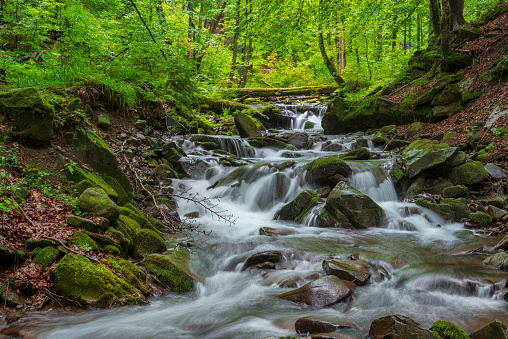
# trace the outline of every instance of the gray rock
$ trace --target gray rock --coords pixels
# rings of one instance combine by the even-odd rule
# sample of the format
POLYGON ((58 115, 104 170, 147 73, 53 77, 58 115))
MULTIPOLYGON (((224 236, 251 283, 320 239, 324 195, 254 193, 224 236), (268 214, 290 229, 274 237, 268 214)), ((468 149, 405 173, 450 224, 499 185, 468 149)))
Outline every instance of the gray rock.
POLYGON ((328 185, 332 182, 328 179, 336 174, 340 174, 346 177, 352 174, 352 170, 348 164, 344 161, 337 157, 331 157, 327 158, 323 158, 314 160, 305 165, 303 168, 306 171, 305 176, 305 180, 310 184, 328 185))
POLYGON ((498 268, 502 270, 507 270, 508 268, 508 253, 504 252, 500 252, 493 255, 484 260, 483 264, 486 265, 493 267, 498 268))
POLYGON ((100 113, 97 118, 97 126, 100 128, 105 129, 109 128, 111 124, 110 119, 108 115, 104 113, 100 113))
POLYGON ((351 281, 357 285, 363 285, 370 279, 371 275, 368 269, 368 263, 358 260, 341 260, 325 259, 322 264, 323 270, 329 275, 333 275, 343 280, 351 281))
POLYGON ((304 149, 308 148, 308 144, 309 138, 307 133, 296 133, 290 137, 289 138, 287 143, 294 146, 298 149, 304 149))
POLYGON ((497 319, 485 325, 481 328, 474 332, 468 336, 472 339, 508 339, 508 330, 504 324, 499 320, 497 319))
POLYGON ((412 143, 401 152, 401 157, 404 161, 406 165, 408 177, 413 178, 421 172, 435 167, 444 163, 455 155, 458 149, 454 147, 439 148, 432 140, 424 139, 422 140, 417 140, 412 143))
POLYGON ((276 296, 276 297, 296 303, 319 307, 322 307, 334 304, 343 300, 350 296, 354 291, 355 286, 353 283, 341 280, 335 276, 325 276, 309 283, 297 289, 276 296))
POLYGON ((359 326, 355 324, 345 322, 344 319, 338 318, 319 316, 309 316, 298 319, 295 323, 295 329, 298 333, 307 334, 305 333, 313 334, 330 332, 334 332, 338 329, 347 328, 358 328, 359 326))
POLYGON ((82 228, 86 230, 87 231, 95 233, 99 230, 99 225, 88 219, 76 216, 68 216, 66 220, 67 224, 68 224, 73 227, 78 228, 82 228))
POLYGON ((401 315, 390 315, 374 320, 372 323, 369 332, 370 338, 375 339, 431 339, 435 338, 430 330, 426 329, 420 324, 409 318, 401 315))
POLYGON ((507 178, 507 175, 505 171, 495 164, 489 163, 484 166, 486 170, 492 179, 497 180, 503 180, 507 178))
POLYGON ((501 219, 508 214, 508 211, 501 209, 492 205, 489 205, 487 208, 487 213, 493 217, 496 221, 501 219))
POLYGON ((18 201, 24 199, 24 200, 28 199, 31 193, 31 189, 21 184, 16 184, 9 187, 10 190, 12 198, 13 198, 18 201))
POLYGON ((137 120, 134 124, 134 125, 138 130, 142 131, 146 128, 147 124, 148 123, 144 120, 137 120))

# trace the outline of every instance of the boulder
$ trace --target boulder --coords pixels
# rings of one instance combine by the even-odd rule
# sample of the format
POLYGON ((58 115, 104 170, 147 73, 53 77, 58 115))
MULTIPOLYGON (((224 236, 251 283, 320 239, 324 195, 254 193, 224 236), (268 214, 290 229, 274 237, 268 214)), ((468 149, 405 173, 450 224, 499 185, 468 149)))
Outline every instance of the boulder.
POLYGON ((54 128, 53 124, 54 118, 54 108, 41 96, 36 88, 28 87, 29 88, 18 89, 0 93, 0 114, 5 115, 8 120, 12 122, 13 126, 19 131, 21 137, 44 142, 51 140, 54 135, 54 128))
MULTIPOLYGON (((66 297, 87 305, 102 306, 145 303, 145 299, 141 291, 134 286, 128 279, 129 275, 124 272, 118 272, 121 276, 114 273, 104 265, 92 263, 88 258, 78 254, 67 254, 53 270, 54 280, 54 286, 57 292, 66 297)), ((130 269, 135 271, 140 269, 131 264, 130 269)), ((115 265, 111 265, 116 269, 115 265)))
POLYGON ((472 339, 508 339, 508 330, 504 324, 499 320, 496 319, 470 334, 468 336, 472 339))
POLYGON ((384 317, 376 319, 372 322, 369 332, 369 337, 373 339, 431 339, 435 338, 430 330, 426 329, 420 324, 409 318, 401 315, 389 315, 384 317))
POLYGON ((51 246, 46 246, 48 247, 45 247, 37 253, 33 259, 33 262, 42 266, 45 267, 51 266, 58 258, 60 254, 59 250, 58 249, 51 246))
POLYGON ((99 229, 99 225, 92 221, 88 219, 72 215, 72 216, 67 217, 66 221, 69 226, 76 228, 81 228, 86 230, 87 231, 96 233, 99 229))
POLYGON ((155 275, 162 283, 166 285, 174 291, 179 292, 187 292, 193 290, 195 281, 204 281, 204 279, 197 273, 191 265, 188 251, 181 249, 167 254, 151 254, 145 257, 141 263, 146 268, 148 272, 155 275))
POLYGON ((284 150, 297 150, 294 146, 290 145, 287 144, 282 141, 273 138, 267 137, 250 137, 248 140, 249 144, 254 147, 259 148, 265 148, 263 147, 270 148, 284 150))
POLYGON ((9 187, 9 188, 11 195, 11 197, 17 201, 29 199, 27 198, 30 196, 31 192, 30 188, 25 186, 21 184, 15 184, 9 187))
POLYGON ((314 160, 308 163, 303 167, 305 180, 310 184, 328 185, 332 182, 328 179, 337 174, 347 177, 352 174, 352 170, 347 163, 343 160, 337 157, 329 157, 327 158, 322 158, 314 160))
POLYGON ((379 131, 372 137, 372 141, 374 145, 374 146, 378 147, 383 146, 388 143, 390 139, 386 136, 383 132, 379 131))
POLYGON ((289 129, 291 125, 292 117, 285 115, 281 114, 280 110, 274 105, 269 105, 264 107, 254 110, 253 114, 262 124, 262 125, 268 129, 289 129))
POLYGON ((371 154, 369 150, 365 148, 357 148, 359 149, 352 150, 346 153, 339 156, 338 158, 344 160, 368 160, 371 158, 371 154))
POLYGON ((299 318, 295 323, 295 329, 297 333, 306 334, 306 333, 313 334, 322 333, 333 332, 339 329, 348 328, 358 328, 358 325, 352 323, 348 323, 343 320, 345 319, 331 317, 321 316, 306 316, 308 317, 299 318))
POLYGON ((322 307, 334 304, 343 300, 350 296, 354 291, 355 285, 350 282, 344 281, 334 276, 325 276, 309 283, 299 288, 276 296, 276 297, 296 303, 319 307, 322 307))
POLYGON ((466 163, 460 166, 454 167, 449 174, 449 177, 451 181, 458 185, 472 185, 480 183, 489 178, 489 175, 482 163, 476 161, 466 163))
POLYGON ((143 229, 136 233, 133 243, 133 248, 132 255, 134 259, 142 259, 148 255, 154 253, 158 253, 163 251, 166 249, 166 245, 164 239, 158 234, 154 231, 149 229, 143 229))
POLYGON ((298 149, 307 149, 309 144, 309 137, 307 133, 296 133, 294 134, 288 138, 288 144, 292 145, 298 149))
POLYGON ((497 221, 500 220, 508 214, 508 211, 501 209, 492 205, 489 205, 487 208, 487 212, 491 217, 492 215, 493 219, 497 221))
POLYGON ((431 140, 424 139, 420 140, 417 140, 412 143, 401 152, 401 158, 405 161, 407 174, 410 179, 414 177, 423 171, 433 168, 444 163, 449 159, 454 156, 458 149, 454 147, 447 147, 447 145, 442 145, 436 144, 431 140))
POLYGON ((105 191, 99 188, 88 188, 81 194, 76 203, 80 210, 88 213, 92 216, 107 218, 112 224, 118 220, 120 213, 119 208, 107 195, 105 191))
POLYGON ((331 215, 340 221, 345 216, 350 224, 355 228, 362 229, 370 227, 374 227, 381 226, 381 219, 383 215, 383 209, 369 197, 354 188, 347 183, 343 181, 336 185, 328 196, 324 209, 331 215))
POLYGON ((73 235, 72 244, 75 246, 80 248, 88 252, 90 251, 98 254, 100 251, 98 246, 96 242, 92 239, 86 233, 77 231, 73 235))
POLYGON ((257 126, 254 120, 249 116, 245 114, 241 113, 234 114, 234 122, 241 138, 248 138, 261 136, 261 131, 257 126))
POLYGON ((486 171, 487 171, 491 178, 495 180, 503 180, 507 178, 507 174, 506 173, 503 169, 496 165, 491 163, 484 165, 486 171))
POLYGON ((267 263, 267 262, 275 264, 279 263, 282 259, 282 252, 278 251, 267 251, 263 252, 257 253, 247 258, 242 268, 242 271, 259 264, 267 263))
POLYGON ((471 41, 475 40, 481 36, 481 30, 477 28, 467 25, 462 25, 464 26, 460 26, 457 30, 457 38, 460 40, 466 40, 471 41))
POLYGON ((450 146, 457 146, 456 144, 456 140, 458 136, 458 133, 453 131, 447 131, 449 132, 445 132, 442 139, 442 143, 447 144, 450 146))
POLYGON ((442 192, 443 197, 446 198, 458 198, 463 196, 467 194, 469 189, 465 186, 461 185, 456 185, 458 186, 453 186, 444 188, 442 192))
POLYGON ((322 264, 323 270, 329 275, 333 275, 343 280, 351 281, 357 285, 363 285, 370 279, 371 275, 368 269, 369 264, 363 261, 355 260, 343 260, 325 259, 322 264))
POLYGON ((500 252, 491 256, 484 260, 483 264, 489 266, 503 270, 508 270, 508 253, 504 252, 500 252))
POLYGON ((132 197, 133 188, 129 180, 119 164, 114 153, 109 148, 98 134, 88 129, 78 128, 73 145, 73 152, 78 158, 91 166, 93 170, 102 175, 106 175, 115 178, 129 196, 132 197))
POLYGON ((308 214, 312 209, 313 207, 317 205, 319 197, 313 190, 308 190, 301 193, 292 201, 286 205, 282 207, 279 216, 279 220, 289 220, 297 222, 300 222, 304 216, 308 214))
POLYGON ((471 213, 469 217, 474 222, 483 226, 486 225, 491 224, 493 220, 493 217, 483 212, 477 211, 478 212, 471 213))

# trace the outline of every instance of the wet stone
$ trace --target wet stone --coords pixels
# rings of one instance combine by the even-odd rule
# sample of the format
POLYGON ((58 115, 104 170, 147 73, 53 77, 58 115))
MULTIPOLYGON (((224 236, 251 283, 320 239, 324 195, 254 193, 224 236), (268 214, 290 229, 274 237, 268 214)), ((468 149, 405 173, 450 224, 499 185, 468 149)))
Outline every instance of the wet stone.
POLYGON ((253 266, 260 264, 269 262, 274 264, 279 263, 282 259, 282 252, 278 251, 265 251, 267 252, 263 252, 257 253, 249 257, 245 262, 242 268, 242 271, 253 266))
POLYGON ((289 229, 285 229, 266 227, 264 227, 259 229, 259 233, 260 235, 271 236, 275 236, 279 235, 281 236, 294 234, 295 233, 293 230, 289 229))
POLYGON ((320 333, 333 332, 338 329, 345 328, 358 328, 359 326, 355 324, 346 322, 342 319, 335 319, 331 317, 309 316, 298 319, 295 324, 295 330, 299 333, 306 333, 313 334, 320 333))
POLYGON ((322 266, 324 270, 327 274, 336 276, 341 279, 353 282, 357 285, 362 285, 366 283, 370 278, 371 274, 368 269, 368 265, 366 262, 358 260, 329 260, 327 259, 323 261, 322 266))
POLYGON ((426 329, 420 324, 409 318, 401 315, 390 315, 385 317, 379 318, 372 322, 369 333, 370 338, 375 339, 430 339, 435 338, 430 330, 426 329))

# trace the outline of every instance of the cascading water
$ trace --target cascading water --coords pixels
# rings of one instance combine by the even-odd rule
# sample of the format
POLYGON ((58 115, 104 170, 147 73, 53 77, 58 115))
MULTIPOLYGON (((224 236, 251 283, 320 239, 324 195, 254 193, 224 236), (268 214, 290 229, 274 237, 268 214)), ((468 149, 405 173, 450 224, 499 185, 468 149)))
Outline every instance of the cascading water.
MULTIPOLYGON (((334 318, 359 327, 345 332, 355 338, 366 338, 371 321, 387 314, 404 314, 427 326, 440 319, 450 320, 470 331, 495 318, 507 321, 506 304, 494 296, 497 288, 493 283, 504 278, 502 272, 482 269, 482 257, 468 254, 468 250, 485 244, 487 240, 476 237, 461 239, 454 234, 463 225, 450 223, 428 210, 411 203, 399 202, 392 182, 378 162, 349 162, 355 173, 348 179, 352 186, 369 196, 383 208, 385 216, 384 227, 359 231, 331 228, 313 227, 318 210, 324 206, 321 202, 300 224, 273 219, 276 212, 304 190, 312 188, 302 180, 301 169, 306 162, 321 156, 330 155, 330 151, 321 150, 326 140, 316 142, 312 151, 302 152, 302 157, 292 165, 280 169, 276 165, 288 161, 283 152, 263 150, 257 163, 236 168, 221 165, 193 143, 187 142, 184 151, 202 163, 191 179, 175 180, 174 186, 186 188, 202 197, 218 197, 220 209, 235 216, 238 220, 232 225, 226 224, 201 206, 185 201, 179 201, 179 213, 199 212, 197 222, 206 234, 194 233, 194 266, 205 278, 203 283, 197 283, 195 292, 187 294, 173 294, 154 300, 148 306, 70 314, 52 312, 30 315, 23 321, 28 338, 89 338, 93 337, 152 338, 258 338, 295 335, 294 324, 297 319, 310 315, 334 318), (374 276, 367 285, 358 287, 350 300, 321 309, 296 305, 270 297, 304 285, 323 274, 322 261, 326 258, 348 258, 351 254, 371 263, 374 276), (283 257, 277 270, 241 270, 248 256, 265 251, 280 251, 283 257), (274 236, 266 236, 269 229, 274 236)), ((239 139, 222 137, 224 150, 230 142, 238 145, 239 139)), ((338 137, 334 144, 349 144, 348 138, 338 137)), ((355 144, 369 146, 368 142, 356 140, 355 144)), ((236 146, 228 149, 239 151, 236 146)))

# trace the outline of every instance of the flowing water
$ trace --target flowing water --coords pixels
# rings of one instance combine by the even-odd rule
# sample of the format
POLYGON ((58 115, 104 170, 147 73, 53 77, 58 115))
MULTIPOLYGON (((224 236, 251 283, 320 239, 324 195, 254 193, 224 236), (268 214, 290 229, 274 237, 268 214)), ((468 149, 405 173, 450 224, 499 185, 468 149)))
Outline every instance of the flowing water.
MULTIPOLYGON (((154 300, 147 306, 80 312, 49 311, 31 314, 23 324, 32 338, 258 338, 295 335, 294 324, 298 318, 311 315, 331 316, 356 325, 360 328, 346 332, 354 337, 365 338, 372 320, 390 314, 404 314, 427 326, 440 319, 453 321, 469 332, 496 318, 507 321, 507 303, 498 299, 499 288, 493 284, 504 278, 504 273, 481 266, 486 254, 468 254, 472 248, 492 246, 497 240, 479 237, 459 238, 457 232, 463 230, 463 224, 449 223, 430 211, 414 204, 399 201, 393 184, 381 166, 387 159, 364 162, 349 162, 354 171, 350 181, 352 185, 375 200, 386 211, 383 227, 358 231, 315 227, 315 216, 323 204, 318 205, 300 224, 273 219, 278 210, 305 189, 313 189, 302 180, 302 166, 312 159, 338 153, 322 151, 332 144, 344 151, 373 144, 365 137, 336 137, 316 142, 312 149, 294 152, 290 160, 287 152, 250 148, 242 139, 219 137, 222 149, 250 159, 252 164, 241 169, 222 167, 213 155, 189 142, 179 141, 189 154, 186 164, 192 178, 175 182, 176 189, 188 189, 202 197, 220 198, 218 208, 238 219, 231 226, 195 204, 179 201, 179 215, 198 211, 200 216, 196 221, 207 234, 194 234, 195 252, 194 265, 206 279, 203 283, 197 283, 195 292, 185 294, 173 294, 154 300), (324 258, 348 258, 352 254, 372 263, 373 275, 369 284, 357 288, 350 300, 323 308, 301 306, 270 297, 303 285, 323 274, 321 266, 324 258), (283 259, 278 270, 242 270, 243 263, 251 254, 271 250, 282 251, 283 259), (274 228, 285 235, 269 236, 259 234, 262 227, 274 228), (295 166, 279 170, 270 165, 295 160, 295 166)), ((296 116, 294 128, 301 129, 306 119, 320 119, 320 111, 307 111, 307 117, 296 116)), ((315 128, 319 131, 320 125, 318 121, 315 128)))

